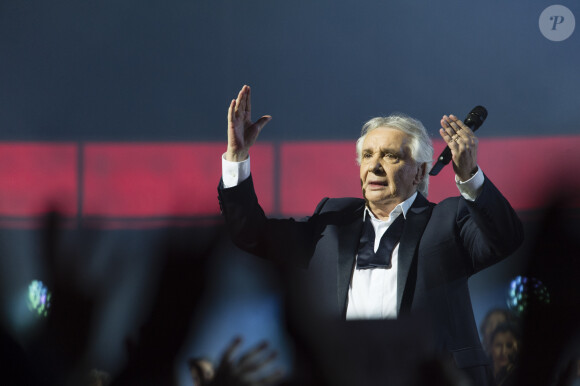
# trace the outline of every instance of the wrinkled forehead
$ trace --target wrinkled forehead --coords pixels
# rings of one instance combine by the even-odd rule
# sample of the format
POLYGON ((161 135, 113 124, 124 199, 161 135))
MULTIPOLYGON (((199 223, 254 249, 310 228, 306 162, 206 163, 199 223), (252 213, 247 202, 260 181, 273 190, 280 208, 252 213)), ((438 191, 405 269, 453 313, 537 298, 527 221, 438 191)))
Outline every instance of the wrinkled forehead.
POLYGON ((362 149, 370 149, 380 147, 394 148, 405 149, 409 148, 412 140, 411 136, 398 128, 390 126, 379 126, 381 127, 374 128, 368 131, 362 145, 362 149))

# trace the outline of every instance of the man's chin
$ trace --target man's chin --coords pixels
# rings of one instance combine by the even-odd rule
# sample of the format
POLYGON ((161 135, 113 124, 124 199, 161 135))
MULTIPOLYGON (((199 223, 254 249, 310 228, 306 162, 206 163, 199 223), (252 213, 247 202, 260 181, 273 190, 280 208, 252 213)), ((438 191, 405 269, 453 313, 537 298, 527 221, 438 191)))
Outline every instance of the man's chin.
POLYGON ((367 192, 366 199, 369 204, 371 204, 377 206, 383 205, 387 203, 388 203, 389 199, 383 195, 379 196, 380 195, 376 195, 368 194, 367 192))

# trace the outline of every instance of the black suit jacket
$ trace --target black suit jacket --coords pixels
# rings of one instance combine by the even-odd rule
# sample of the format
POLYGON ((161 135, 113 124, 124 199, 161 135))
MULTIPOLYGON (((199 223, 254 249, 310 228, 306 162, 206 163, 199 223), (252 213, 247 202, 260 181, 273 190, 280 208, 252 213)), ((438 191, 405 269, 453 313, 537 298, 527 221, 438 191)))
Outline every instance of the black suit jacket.
MULTIPOLYGON (((474 203, 459 197, 449 198, 436 205, 428 202, 420 193, 407 214, 405 227, 400 241, 397 280, 397 307, 400 316, 409 313, 422 315, 434 331, 436 349, 452 355, 458 367, 463 368, 487 365, 487 359, 481 347, 471 304, 467 281, 471 275, 503 259, 516 250, 523 240, 522 226, 512 207, 487 177, 480 193, 474 203)), ((348 293, 363 222, 364 200, 355 198, 322 199, 311 217, 299 220, 267 218, 258 203, 251 177, 235 187, 224 189, 221 183, 218 189, 220 204, 229 231, 236 245, 251 253, 265 258, 293 263, 307 268, 309 279, 300 284, 319 315, 345 319, 348 293)))

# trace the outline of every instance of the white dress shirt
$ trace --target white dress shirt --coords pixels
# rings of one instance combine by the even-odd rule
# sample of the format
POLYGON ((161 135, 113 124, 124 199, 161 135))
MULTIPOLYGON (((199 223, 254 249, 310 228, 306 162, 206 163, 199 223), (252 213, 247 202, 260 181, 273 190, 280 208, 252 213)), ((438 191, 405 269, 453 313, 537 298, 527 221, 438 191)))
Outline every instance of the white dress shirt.
MULTIPOLYGON (((397 318, 397 282, 398 260, 399 242, 392 251, 391 268, 357 269, 355 266, 348 292, 347 319, 376 319, 397 318)), ((418 193, 414 193, 411 197, 398 205, 391 212, 387 220, 378 220, 367 207, 364 213, 363 222, 366 216, 370 216, 375 234, 374 253, 378 248, 382 237, 388 228, 398 216, 403 215, 405 218, 418 193)))
MULTIPOLYGON (((399 246, 398 242, 393 251, 390 268, 354 269, 348 292, 347 319, 384 319, 397 317, 397 278, 399 246)), ((370 215, 375 233, 375 239, 374 250, 377 250, 382 236, 399 215, 407 216, 407 212, 412 205, 417 195, 417 193, 395 207, 387 220, 377 219, 367 207, 364 216, 370 215)), ((224 189, 236 186, 250 176, 250 158, 240 162, 229 162, 222 155, 222 178, 224 189)), ((484 174, 479 167, 477 173, 467 181, 461 182, 456 176, 455 181, 461 195, 467 200, 474 201, 481 190, 484 180, 484 174)))

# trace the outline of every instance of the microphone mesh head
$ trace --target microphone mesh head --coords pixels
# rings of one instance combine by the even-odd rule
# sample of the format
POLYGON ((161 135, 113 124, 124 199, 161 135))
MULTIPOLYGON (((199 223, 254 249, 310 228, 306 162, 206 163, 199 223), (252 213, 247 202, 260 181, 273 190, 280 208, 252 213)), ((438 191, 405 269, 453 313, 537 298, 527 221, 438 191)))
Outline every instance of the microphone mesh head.
POLYGON ((482 125, 485 120, 487 116, 487 111, 485 107, 481 106, 477 106, 471 110, 464 122, 467 126, 475 130, 482 125))
POLYGON ((477 106, 470 111, 470 115, 473 114, 477 116, 481 119, 482 123, 487 117, 488 113, 485 107, 481 106, 477 106))

